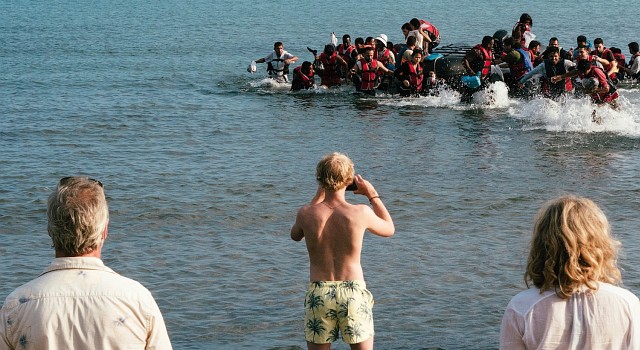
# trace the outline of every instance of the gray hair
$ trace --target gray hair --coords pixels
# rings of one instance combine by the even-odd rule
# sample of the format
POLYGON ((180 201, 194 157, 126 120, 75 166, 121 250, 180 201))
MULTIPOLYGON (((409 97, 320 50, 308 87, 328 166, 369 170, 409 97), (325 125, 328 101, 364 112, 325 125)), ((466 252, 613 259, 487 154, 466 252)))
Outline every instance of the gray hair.
POLYGON ((107 227, 109 217, 107 204, 102 183, 94 179, 83 177, 66 177, 61 179, 56 189, 48 198, 48 233, 52 240, 55 250, 67 256, 79 256, 89 253, 98 248, 107 227))

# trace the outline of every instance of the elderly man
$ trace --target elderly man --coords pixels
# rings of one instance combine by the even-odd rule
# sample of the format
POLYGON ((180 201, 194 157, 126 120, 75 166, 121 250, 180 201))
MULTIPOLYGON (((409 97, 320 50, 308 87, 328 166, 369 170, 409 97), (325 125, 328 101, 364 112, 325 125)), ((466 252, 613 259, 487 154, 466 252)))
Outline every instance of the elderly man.
POLYGON ((102 183, 96 180, 84 177, 68 177, 61 179, 48 201, 48 233, 52 240, 56 257, 40 276, 17 289, 8 296, 0 312, 0 349, 172 349, 161 312, 150 292, 138 282, 119 275, 103 264, 101 252, 108 233, 109 213, 102 183))

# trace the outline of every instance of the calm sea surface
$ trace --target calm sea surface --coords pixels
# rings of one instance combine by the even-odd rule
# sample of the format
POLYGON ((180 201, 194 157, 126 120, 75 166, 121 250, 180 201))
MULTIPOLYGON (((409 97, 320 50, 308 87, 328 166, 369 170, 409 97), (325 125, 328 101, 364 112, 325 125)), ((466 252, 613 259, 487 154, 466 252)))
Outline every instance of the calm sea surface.
MULTIPOLYGON (((533 31, 543 43, 555 35, 566 49, 574 45, 577 34, 603 38, 606 45, 625 48, 629 41, 638 41, 635 12, 618 10, 630 2, 613 0, 597 8, 605 22, 582 17, 584 2, 565 1, 560 10, 553 1, 508 3, 493 1, 396 1, 378 4, 363 17, 362 5, 330 0, 317 3, 282 1, 96 1, 79 3, 56 1, 6 1, 0 7, 0 299, 41 272, 54 255, 46 231, 46 198, 60 177, 84 173, 104 182, 111 209, 110 235, 103 256, 108 266, 141 282, 151 290, 163 312, 175 349, 296 349, 305 347, 302 330, 303 294, 309 278, 305 244, 291 241, 288 233, 298 207, 308 202, 315 192, 314 169, 322 154, 342 150, 354 159, 356 170, 375 185, 394 218, 397 234, 390 239, 366 235, 363 262, 368 285, 375 297, 376 343, 378 349, 497 349, 501 315, 510 298, 525 287, 522 280, 533 216, 543 202, 560 194, 575 193, 593 198, 605 210, 624 249, 620 258, 625 287, 640 295, 639 244, 640 90, 632 85, 621 89, 622 112, 604 111, 605 123, 593 125, 587 100, 559 104, 538 99, 526 102, 508 99, 498 84, 492 105, 460 105, 456 94, 409 100, 388 96, 364 99, 353 96, 351 88, 290 94, 287 87, 275 86, 264 79, 264 65, 253 76, 244 70, 250 61, 268 55, 275 40, 303 60, 312 59, 305 47, 322 48, 332 31, 359 36, 388 35, 391 41, 400 42, 400 26, 412 17, 428 18, 442 30, 442 42, 474 44, 499 29, 510 29, 523 11, 534 17, 533 31)), ((347 199, 364 204, 364 197, 349 195, 347 199)))

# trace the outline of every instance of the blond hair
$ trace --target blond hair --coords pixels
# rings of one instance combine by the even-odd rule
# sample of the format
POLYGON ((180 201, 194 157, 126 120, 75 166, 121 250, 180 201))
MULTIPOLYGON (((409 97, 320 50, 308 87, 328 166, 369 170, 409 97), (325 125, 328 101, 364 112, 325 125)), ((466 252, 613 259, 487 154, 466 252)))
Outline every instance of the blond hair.
POLYGON ((592 291, 597 291, 599 282, 618 284, 621 280, 621 275, 617 265, 617 256, 620 243, 611 236, 609 223, 605 215, 594 202, 586 198, 569 195, 552 200, 540 209, 537 215, 534 227, 530 253, 524 278, 527 287, 531 281, 542 292, 553 289, 560 298, 567 299, 584 286, 592 291))
POLYGON ((48 233, 52 240, 55 250, 67 256, 80 256, 91 252, 97 248, 101 242, 108 223, 108 207, 102 185, 99 181, 84 177, 69 177, 61 179, 54 193, 49 196, 47 213, 48 217, 48 233))
POLYGON ((333 153, 326 155, 321 159, 316 168, 316 178, 319 184, 326 190, 335 191, 345 187, 352 183, 354 179, 354 164, 345 154, 334 152, 333 153))

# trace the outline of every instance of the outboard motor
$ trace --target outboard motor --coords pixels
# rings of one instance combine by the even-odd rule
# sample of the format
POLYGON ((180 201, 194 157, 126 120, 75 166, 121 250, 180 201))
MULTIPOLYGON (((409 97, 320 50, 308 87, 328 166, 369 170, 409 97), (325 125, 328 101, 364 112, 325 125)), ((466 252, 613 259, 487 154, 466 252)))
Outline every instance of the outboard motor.
POLYGON ((493 34, 494 41, 493 52, 495 57, 500 57, 503 51, 503 40, 509 36, 509 35, 508 31, 502 29, 497 31, 493 34))

